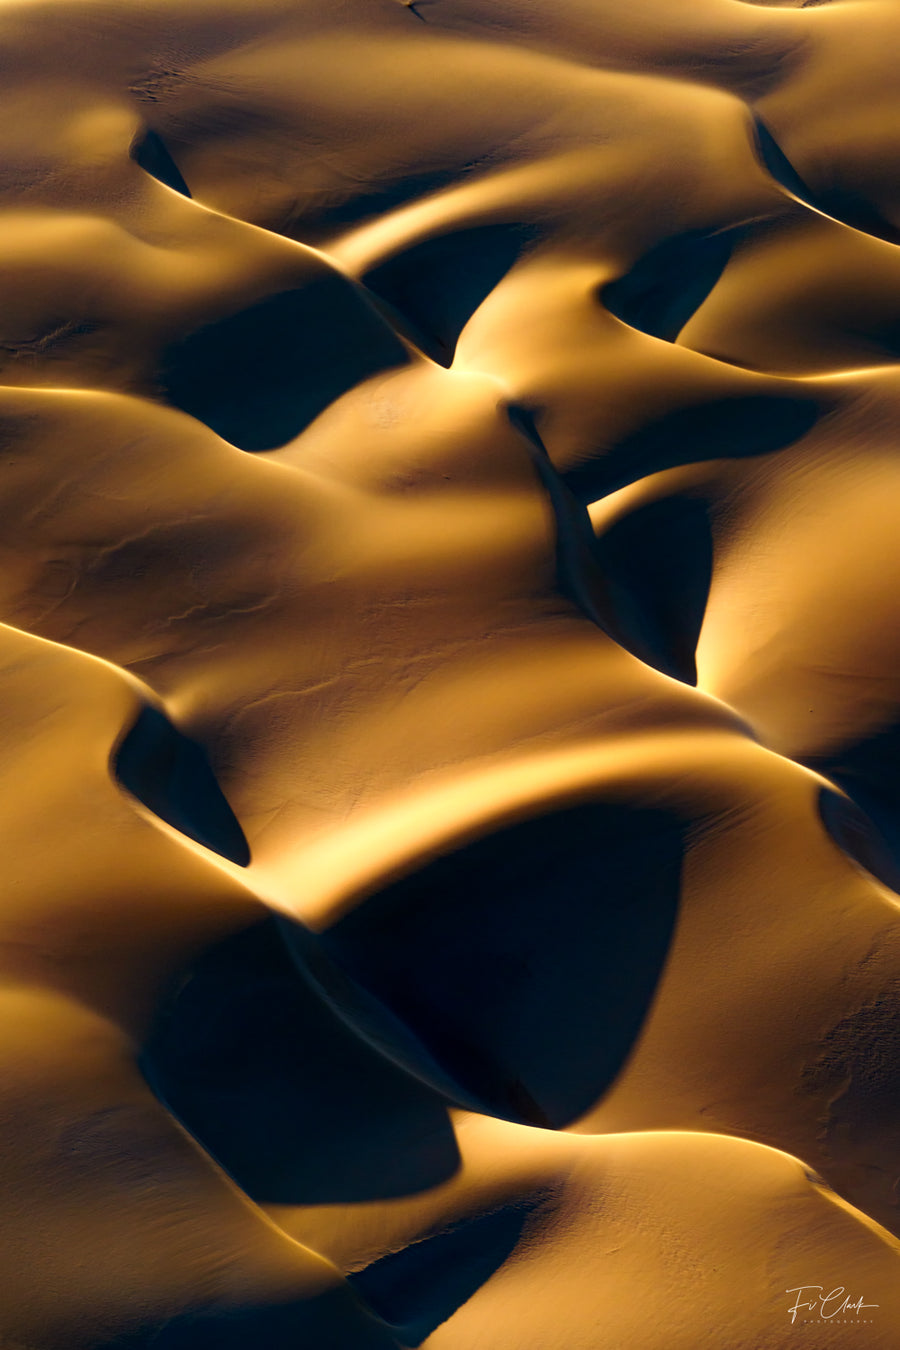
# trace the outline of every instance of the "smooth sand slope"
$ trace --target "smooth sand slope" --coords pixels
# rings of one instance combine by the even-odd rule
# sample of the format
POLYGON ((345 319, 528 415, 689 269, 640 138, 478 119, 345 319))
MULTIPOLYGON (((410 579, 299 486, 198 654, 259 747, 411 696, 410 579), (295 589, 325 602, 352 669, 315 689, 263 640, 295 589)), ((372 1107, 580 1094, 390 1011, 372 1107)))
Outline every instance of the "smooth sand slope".
POLYGON ((411 1350, 832 1350, 900 1347, 900 679, 897 425, 900 421, 900 118, 895 0, 528 2, 521 0, 219 0, 0 0, 0 726, 4 878, 0 901, 0 1350, 411 1350))

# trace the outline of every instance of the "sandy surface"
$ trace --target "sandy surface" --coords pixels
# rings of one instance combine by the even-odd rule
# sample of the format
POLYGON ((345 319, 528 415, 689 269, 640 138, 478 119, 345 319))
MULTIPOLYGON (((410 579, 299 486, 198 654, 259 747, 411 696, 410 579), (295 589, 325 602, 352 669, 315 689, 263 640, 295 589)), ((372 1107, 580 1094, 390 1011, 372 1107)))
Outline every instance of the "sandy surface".
POLYGON ((0 934, 0 1350, 819 1350, 900 1347, 900 516, 900 194, 897 0, 558 0, 0 0, 0 757, 3 878, 0 934))

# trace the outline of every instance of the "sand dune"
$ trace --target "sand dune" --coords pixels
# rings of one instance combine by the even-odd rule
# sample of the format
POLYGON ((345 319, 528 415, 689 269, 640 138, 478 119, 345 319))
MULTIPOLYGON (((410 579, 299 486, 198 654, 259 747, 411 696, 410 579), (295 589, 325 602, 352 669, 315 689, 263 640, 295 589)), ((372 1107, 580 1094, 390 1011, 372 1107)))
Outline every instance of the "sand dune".
POLYGON ((430 1207, 428 1229, 421 1200, 382 1205, 377 1229, 363 1207, 356 1211, 351 1241, 334 1231, 330 1214, 276 1211, 285 1226, 315 1230, 320 1241, 351 1269, 366 1263, 350 1282, 393 1320, 410 1343, 436 1347, 463 1345, 476 1339, 489 1346, 571 1346, 785 1344, 790 1334, 813 1338, 817 1346, 892 1344, 877 1322, 897 1319, 893 1275, 898 1246, 881 1229, 860 1223, 794 1158, 744 1141, 687 1133, 634 1133, 581 1139, 475 1119, 456 1126, 464 1160, 459 1176, 430 1207), (873 1282, 886 1292, 880 1307, 861 1309, 855 1333, 842 1316, 839 1324, 812 1327, 808 1306, 786 1318, 794 1333, 773 1334, 778 1308, 821 1301, 816 1291, 803 1289, 811 1262, 828 1279, 873 1282), (759 1295, 776 1270, 785 1272, 786 1287, 769 1300, 759 1295), (435 1312, 451 1315, 434 1330, 435 1312), (736 1229, 742 1235, 739 1256, 733 1241, 736 1229), (415 1232, 414 1244, 393 1249, 415 1232), (371 1258, 388 1244, 389 1255, 371 1258))
POLYGON ((714 1350, 898 1346, 900 743, 895 432, 900 404, 897 8, 890 0, 648 0, 530 5, 518 0, 357 0, 325 9, 297 0, 5 0, 0 6, 4 117, 0 130, 0 653, 3 831, 0 1344, 10 1350, 216 1350, 230 1346, 471 1350, 714 1350))

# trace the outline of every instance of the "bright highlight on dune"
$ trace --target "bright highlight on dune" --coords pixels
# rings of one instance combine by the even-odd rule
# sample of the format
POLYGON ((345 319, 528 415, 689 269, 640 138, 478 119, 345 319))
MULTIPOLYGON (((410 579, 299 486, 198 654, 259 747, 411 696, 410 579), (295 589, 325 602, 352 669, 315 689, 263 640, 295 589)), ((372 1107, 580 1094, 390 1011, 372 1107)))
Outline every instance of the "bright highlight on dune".
POLYGON ((0 0, 0 760, 3 879, 0 926, 0 1350, 896 1350, 900 1342, 900 460, 900 104, 896 0, 341 0, 0 0))

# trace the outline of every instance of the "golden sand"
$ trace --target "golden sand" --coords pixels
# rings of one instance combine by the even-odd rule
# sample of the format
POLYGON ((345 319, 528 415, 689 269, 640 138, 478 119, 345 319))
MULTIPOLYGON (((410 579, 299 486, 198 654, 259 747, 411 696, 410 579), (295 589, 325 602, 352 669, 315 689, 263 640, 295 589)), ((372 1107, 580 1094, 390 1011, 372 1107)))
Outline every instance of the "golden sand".
POLYGON ((900 667, 897 427, 900 423, 900 104, 897 0, 339 0, 0 0, 0 757, 3 878, 0 929, 0 1350, 790 1350, 897 1350, 900 1341, 900 667))

